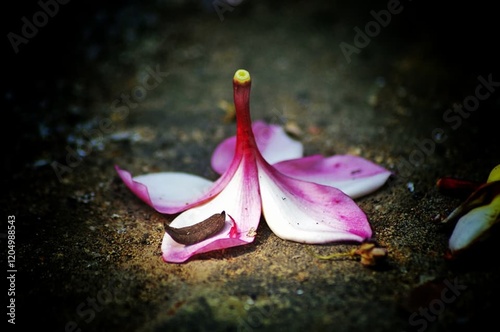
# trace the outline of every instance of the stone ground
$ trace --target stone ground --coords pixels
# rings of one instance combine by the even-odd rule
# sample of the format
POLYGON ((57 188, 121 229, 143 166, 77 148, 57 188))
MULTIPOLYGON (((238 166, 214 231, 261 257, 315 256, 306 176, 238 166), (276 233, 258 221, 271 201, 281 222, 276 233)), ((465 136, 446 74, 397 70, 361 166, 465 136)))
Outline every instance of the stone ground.
MULTIPOLYGON (((16 325, 8 324, 15 331, 28 324, 51 331, 470 331, 495 320, 500 285, 493 237, 456 261, 446 260, 447 241, 453 227, 437 224, 464 199, 441 194, 435 186, 438 177, 449 175, 481 182, 500 161, 498 130, 499 95, 495 89, 468 113, 446 113, 454 105, 473 101, 481 77, 499 82, 495 10, 470 4, 437 5, 420 1, 402 1, 388 23, 378 28, 370 11, 386 10, 393 2, 246 1, 218 15, 210 1, 125 1, 117 5, 69 2, 44 17, 38 3, 5 11, 8 32, 29 36, 15 50, 6 37, 5 87, 3 92, 5 137, 3 167, 5 173, 1 202, 4 220, 15 215, 15 297, 16 325), (388 250, 387 262, 371 269, 352 259, 320 260, 311 256, 304 245, 276 238, 262 219, 254 244, 201 255, 184 264, 164 264, 160 250, 164 224, 173 218, 156 212, 136 198, 119 179, 112 166, 116 164, 137 174, 159 171, 183 171, 217 179, 208 162, 216 144, 236 131, 234 122, 225 120, 227 104, 232 102, 232 75, 241 67, 252 74, 252 117, 288 127, 304 144, 306 154, 355 154, 370 159, 395 173, 379 191, 357 200, 369 217, 377 241, 388 250), (370 40, 355 39, 356 27, 363 30, 368 23, 370 40), (347 58, 339 45, 359 47, 347 58), (36 31, 22 25, 33 21, 33 13, 39 25, 36 31), (156 70, 156 80, 144 80, 156 70)), ((353 243, 307 246, 324 255, 353 249, 353 243)), ((2 222, 1 246, 7 247, 7 223, 2 222)))

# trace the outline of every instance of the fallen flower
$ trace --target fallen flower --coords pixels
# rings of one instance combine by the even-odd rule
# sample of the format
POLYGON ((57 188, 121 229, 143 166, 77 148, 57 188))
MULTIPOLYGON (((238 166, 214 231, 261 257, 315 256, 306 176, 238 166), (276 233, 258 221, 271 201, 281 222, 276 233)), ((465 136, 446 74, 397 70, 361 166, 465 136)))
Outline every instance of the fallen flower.
POLYGON ((208 237, 202 236, 201 242, 183 244, 175 241, 167 231, 164 235, 161 248, 164 261, 181 263, 197 254, 250 243, 254 240, 262 212, 271 230, 280 238, 305 243, 325 243, 339 241, 350 241, 361 242, 371 237, 372 231, 366 215, 345 192, 328 184, 337 183, 351 190, 354 195, 361 195, 375 190, 385 183, 391 173, 383 168, 359 157, 349 156, 338 156, 327 158, 316 156, 302 158, 302 146, 285 135, 279 127, 257 122, 252 126, 249 105, 251 81, 249 73, 245 70, 237 70, 233 79, 233 90, 237 121, 237 135, 225 141, 216 150, 211 162, 215 170, 221 172, 221 177, 214 183, 198 176, 176 172, 166 172, 149 174, 133 177, 130 173, 115 166, 116 171, 124 182, 138 197, 161 213, 170 214, 180 213, 168 226, 178 230, 196 230, 196 225, 224 212, 225 222, 221 229, 208 237))
POLYGON ((500 220, 500 165, 497 165, 490 173, 486 183, 480 185, 469 195, 467 199, 449 214, 441 223, 448 223, 453 221, 457 221, 453 231, 449 239, 449 258, 454 258, 473 245, 480 242, 488 237, 490 228, 500 220))

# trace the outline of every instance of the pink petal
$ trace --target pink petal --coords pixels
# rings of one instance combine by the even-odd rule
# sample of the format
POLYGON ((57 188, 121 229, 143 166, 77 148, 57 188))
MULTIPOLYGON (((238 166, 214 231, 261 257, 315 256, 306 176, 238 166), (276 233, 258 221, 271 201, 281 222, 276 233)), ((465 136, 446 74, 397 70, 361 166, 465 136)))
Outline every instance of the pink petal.
POLYGON ((210 199, 219 193, 230 179, 234 172, 237 165, 236 163, 230 172, 226 173, 214 183, 201 177, 185 173, 175 172, 168 172, 154 173, 132 177, 131 173, 116 166, 115 168, 120 177, 129 189, 139 197, 143 201, 161 213, 172 214, 180 212, 210 199))
POLYGON ((368 194, 380 188, 387 180, 391 174, 391 172, 359 156, 347 155, 337 155, 326 158, 320 155, 314 155, 303 158, 283 161, 273 165, 278 171, 291 177, 305 181, 312 182, 337 188, 341 190, 352 198, 360 197, 368 194))
POLYGON ((258 162, 259 180, 264 215, 267 223, 274 233, 281 238, 304 243, 325 243, 339 241, 355 241, 360 242, 371 237, 372 232, 365 213, 361 210, 351 198, 336 188, 298 180, 280 173, 264 162, 258 162))
POLYGON ((181 263, 185 261, 194 255, 206 252, 247 244, 253 242, 260 219, 261 213, 261 202, 257 177, 257 171, 254 158, 244 158, 239 167, 227 185, 217 196, 205 203, 185 211, 173 220, 170 226, 178 228, 192 225, 203 220, 216 213, 226 212, 226 226, 218 234, 199 243, 191 245, 185 245, 177 243, 166 232, 163 239, 162 246, 163 259, 167 262, 181 263))
MULTIPOLYGON (((303 147, 301 143, 290 138, 285 132, 282 127, 275 125, 269 125, 262 121, 254 121, 252 125, 252 129, 259 150, 267 162, 273 164, 284 160, 298 158, 303 155, 303 147)), ((230 164, 234 155, 236 143, 236 136, 231 136, 217 146, 212 156, 211 163, 213 170, 222 175, 230 164)))

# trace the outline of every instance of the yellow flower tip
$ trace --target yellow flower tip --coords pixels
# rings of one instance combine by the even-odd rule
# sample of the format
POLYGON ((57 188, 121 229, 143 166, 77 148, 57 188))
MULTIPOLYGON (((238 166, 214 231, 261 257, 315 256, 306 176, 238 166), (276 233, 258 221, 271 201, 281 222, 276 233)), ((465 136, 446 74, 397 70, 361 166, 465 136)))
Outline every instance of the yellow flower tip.
POLYGON ((236 71, 236 72, 233 79, 236 83, 243 84, 249 83, 251 80, 249 72, 243 69, 240 69, 236 71))
POLYGON ((500 164, 498 165, 492 169, 487 180, 488 184, 490 182, 496 181, 500 181, 500 164))

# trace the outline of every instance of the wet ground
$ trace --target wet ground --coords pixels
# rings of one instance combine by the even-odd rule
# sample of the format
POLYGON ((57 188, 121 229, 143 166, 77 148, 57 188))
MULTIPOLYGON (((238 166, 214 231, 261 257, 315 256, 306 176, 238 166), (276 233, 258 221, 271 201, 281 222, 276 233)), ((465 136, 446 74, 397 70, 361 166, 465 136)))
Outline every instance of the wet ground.
MULTIPOLYGON (((8 220, 15 220, 15 259, 0 257, 10 279, 4 304, 15 299, 15 325, 6 323, 12 331, 31 324, 52 331, 376 331, 470 331, 494 321, 500 289, 494 242, 496 235, 456 262, 444 258, 452 227, 437 224, 463 200, 442 194, 435 188, 437 178, 448 175, 482 182, 500 161, 498 122, 500 73, 497 65, 495 20, 492 8, 469 5, 439 5, 416 1, 384 1, 357 3, 309 1, 248 1, 230 6, 217 1, 123 2, 118 5, 70 3, 42 7, 38 2, 8 11, 6 34, 7 56, 4 95, 4 144, 3 217, 0 243, 6 249, 8 220), (228 104, 232 102, 232 75, 241 67, 252 74, 252 117, 285 126, 305 145, 305 154, 356 154, 388 168, 395 173, 379 191, 356 200, 369 217, 378 243, 389 251, 386 262, 372 269, 353 259, 317 260, 301 244, 278 239, 262 220, 254 244, 199 255, 183 265, 162 262, 160 248, 164 224, 173 217, 161 215, 135 197, 119 179, 113 167, 115 163, 137 174, 159 171, 183 171, 217 179, 208 162, 214 147, 223 139, 235 133, 235 123, 226 119, 228 104), (469 111, 451 113, 455 104, 467 104, 469 111), (479 84, 482 96, 476 105, 479 84)), ((324 255, 353 249, 352 243, 308 247, 324 255)))

